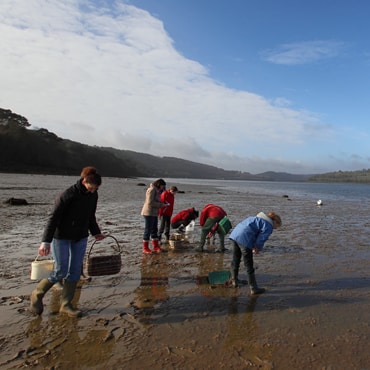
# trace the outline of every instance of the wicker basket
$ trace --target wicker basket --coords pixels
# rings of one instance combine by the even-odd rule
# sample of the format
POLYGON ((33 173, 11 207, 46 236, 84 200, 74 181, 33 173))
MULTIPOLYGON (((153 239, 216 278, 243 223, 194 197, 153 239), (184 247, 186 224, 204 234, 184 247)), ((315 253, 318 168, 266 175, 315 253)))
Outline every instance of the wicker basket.
POLYGON ((179 249, 182 245, 182 241, 180 240, 176 240, 170 239, 169 242, 169 247, 172 249, 179 249))
POLYGON ((98 241, 96 240, 93 242, 87 254, 85 264, 85 268, 89 276, 99 276, 112 275, 116 274, 120 272, 122 263, 121 260, 121 248, 116 238, 111 235, 107 235, 105 239, 110 238, 114 240, 115 244, 110 246, 114 253, 109 255, 101 253, 103 251, 96 252, 96 255, 92 256, 92 251, 94 247, 98 241))
POLYGON ((179 241, 183 241, 185 239, 185 235, 181 233, 173 233, 171 236, 171 240, 179 241))

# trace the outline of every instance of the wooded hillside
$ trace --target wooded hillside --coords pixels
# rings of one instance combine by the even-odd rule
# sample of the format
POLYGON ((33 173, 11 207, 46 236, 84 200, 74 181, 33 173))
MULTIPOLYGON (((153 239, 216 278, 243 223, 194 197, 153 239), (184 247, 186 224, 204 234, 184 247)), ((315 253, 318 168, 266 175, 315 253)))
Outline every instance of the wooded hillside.
POLYGON ((103 147, 91 146, 61 138, 45 129, 34 130, 26 118, 9 110, 0 108, 0 172, 31 173, 75 175, 80 173, 81 168, 87 165, 92 165, 97 167, 103 176, 115 177, 186 178, 240 180, 283 181, 352 182, 370 183, 370 170, 347 172, 341 171, 319 175, 297 175, 285 173, 279 173, 271 171, 255 175, 245 172, 226 170, 220 168, 173 157, 160 157, 132 151, 103 147))

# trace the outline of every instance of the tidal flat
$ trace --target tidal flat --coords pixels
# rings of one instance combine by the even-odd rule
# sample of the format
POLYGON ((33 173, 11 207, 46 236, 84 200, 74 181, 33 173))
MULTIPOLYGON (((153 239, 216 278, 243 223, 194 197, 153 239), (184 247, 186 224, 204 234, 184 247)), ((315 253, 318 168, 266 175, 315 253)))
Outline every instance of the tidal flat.
MULTIPOLYGON (((175 185, 182 191, 175 197, 175 213, 190 206, 199 209, 211 202, 225 208, 234 225, 248 216, 272 210, 282 216, 283 226, 274 232, 266 244, 263 252, 255 256, 256 276, 259 285, 267 289, 266 294, 250 297, 247 284, 235 289, 222 285, 209 285, 204 278, 212 271, 229 269, 232 257, 231 244, 227 239, 225 253, 216 253, 217 239, 202 253, 193 252, 200 235, 199 219, 188 242, 176 251, 164 245, 165 252, 157 255, 142 255, 143 218, 139 215, 150 180, 105 178, 99 192, 97 218, 103 232, 113 234, 122 248, 122 269, 117 275, 91 277, 91 281, 81 281, 74 302, 83 312, 83 318, 73 319, 57 314, 61 290, 53 289, 44 297, 45 309, 41 317, 33 317, 28 310, 30 293, 37 283, 30 280, 30 266, 36 256, 44 226, 56 195, 77 181, 78 177, 10 174, 0 174, 1 201, 0 208, 0 368, 9 369, 31 368, 40 369, 277 369, 370 369, 370 280, 369 273, 370 251, 370 202, 341 199, 324 200, 323 206, 317 206, 316 195, 294 196, 280 192, 267 194, 254 190, 241 192, 227 187, 186 183, 172 179, 168 186, 175 185), (4 202, 11 197, 27 199, 28 205, 10 205, 4 202)), ((99 247, 111 250, 107 239, 99 243, 99 247)), ((240 278, 246 279, 245 271, 241 266, 240 278)))

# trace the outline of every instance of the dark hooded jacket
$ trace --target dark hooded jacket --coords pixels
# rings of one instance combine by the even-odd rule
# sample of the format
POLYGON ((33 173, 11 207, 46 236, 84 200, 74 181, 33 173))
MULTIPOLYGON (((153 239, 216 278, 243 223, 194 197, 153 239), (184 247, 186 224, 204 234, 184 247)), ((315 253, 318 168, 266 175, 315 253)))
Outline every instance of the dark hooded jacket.
POLYGON ((101 233, 100 229, 96 221, 95 215, 98 198, 97 192, 92 193, 88 191, 82 183, 82 178, 77 183, 66 190, 56 198, 54 208, 48 220, 43 236, 42 241, 50 243, 53 238, 69 240, 79 240, 89 236, 89 230, 93 236, 101 233))

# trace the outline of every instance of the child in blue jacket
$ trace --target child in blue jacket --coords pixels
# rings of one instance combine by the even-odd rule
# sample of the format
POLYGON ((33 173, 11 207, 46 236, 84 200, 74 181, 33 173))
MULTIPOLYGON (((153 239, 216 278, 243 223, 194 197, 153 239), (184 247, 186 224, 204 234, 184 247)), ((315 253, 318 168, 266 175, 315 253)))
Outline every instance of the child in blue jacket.
POLYGON ((253 262, 253 252, 257 254, 262 250, 265 243, 274 230, 282 225, 281 218, 273 212, 267 214, 260 212, 254 217, 249 217, 240 222, 232 231, 229 238, 233 241, 233 259, 231 265, 231 275, 233 288, 238 286, 238 274, 242 255, 247 274, 248 281, 252 295, 262 293, 266 290, 262 288, 258 288, 255 276, 253 262))

